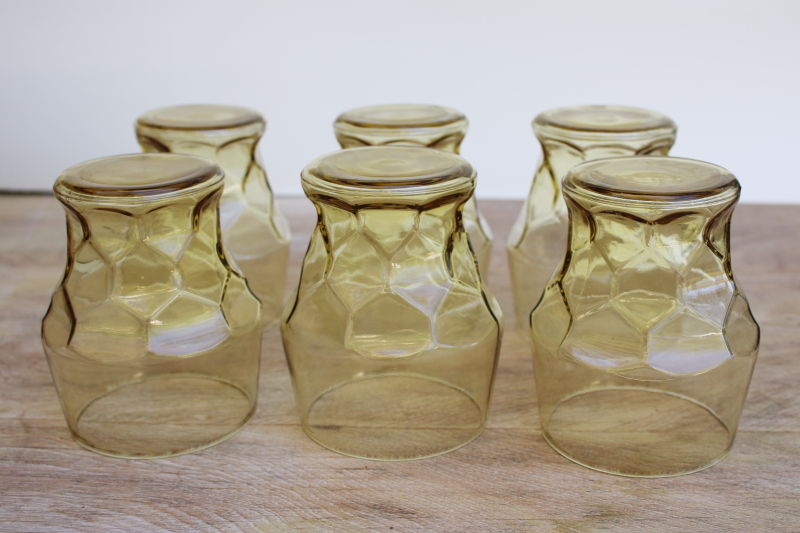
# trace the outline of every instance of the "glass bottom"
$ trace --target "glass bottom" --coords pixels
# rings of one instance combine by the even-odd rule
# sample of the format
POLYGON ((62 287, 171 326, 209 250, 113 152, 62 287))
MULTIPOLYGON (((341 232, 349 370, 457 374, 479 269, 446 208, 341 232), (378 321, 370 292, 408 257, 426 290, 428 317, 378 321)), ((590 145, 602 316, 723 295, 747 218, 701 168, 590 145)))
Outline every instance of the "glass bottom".
POLYGON ((309 408, 303 427, 311 439, 332 451, 359 458, 390 461, 419 459, 443 454, 461 447, 476 438, 483 430, 485 417, 482 409, 468 393, 447 383, 420 376, 391 374, 371 377, 349 382, 329 390, 316 399, 309 408))
POLYGON ((90 402, 78 416, 72 435, 79 444, 97 453, 115 457, 137 459, 169 457, 198 451, 228 439, 242 429, 255 413, 255 402, 240 388, 217 379, 195 375, 169 375, 123 385, 90 402))
POLYGON ((710 467, 724 458, 733 443, 733 436, 727 427, 708 407, 678 394, 641 388, 606 388, 580 392, 564 399, 557 405, 543 431, 545 439, 557 451, 571 461, 596 470, 617 475, 637 477, 666 477, 691 473, 710 467))

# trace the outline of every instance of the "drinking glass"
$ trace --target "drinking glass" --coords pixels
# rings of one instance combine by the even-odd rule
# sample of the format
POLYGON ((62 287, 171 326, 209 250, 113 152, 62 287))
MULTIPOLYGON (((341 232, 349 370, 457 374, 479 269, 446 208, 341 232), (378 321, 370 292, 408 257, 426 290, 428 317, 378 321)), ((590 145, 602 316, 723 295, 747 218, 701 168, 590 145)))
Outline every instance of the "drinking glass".
POLYGON ((218 206, 223 187, 223 170, 206 159, 174 154, 138 154, 96 159, 69 168, 57 180, 54 189, 67 214, 68 261, 42 325, 43 346, 68 426, 78 443, 101 454, 130 458, 152 458, 183 454, 208 447, 232 436, 250 420, 256 407, 261 336, 260 304, 239 272, 233 268, 220 238, 218 206))
POLYGON ((686 159, 647 156, 611 158, 578 164, 564 177, 563 190, 569 213, 569 246, 531 317, 535 375, 541 423, 545 438, 561 455, 590 468, 621 475, 652 477, 676 475, 701 470, 721 460, 732 446, 758 351, 760 332, 731 267, 730 221, 741 188, 734 176, 719 166, 686 159))
POLYGON ((502 332, 502 315, 498 304, 482 282, 464 228, 462 211, 474 188, 475 171, 463 158, 451 153, 419 147, 360 147, 329 154, 310 163, 302 172, 302 184, 319 215, 303 264, 299 287, 287 306, 280 326, 303 429, 312 439, 331 450, 357 457, 388 460, 416 459, 441 454, 464 445, 479 435, 484 428, 502 332))

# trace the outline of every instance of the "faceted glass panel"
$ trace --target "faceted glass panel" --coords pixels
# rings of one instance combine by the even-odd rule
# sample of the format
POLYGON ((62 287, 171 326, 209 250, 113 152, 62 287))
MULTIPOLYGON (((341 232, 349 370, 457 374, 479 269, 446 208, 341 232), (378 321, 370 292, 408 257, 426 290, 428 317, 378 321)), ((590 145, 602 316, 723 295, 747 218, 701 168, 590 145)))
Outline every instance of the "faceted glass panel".
POLYGON ((561 283, 569 297, 569 303, 572 314, 576 316, 582 315, 608 303, 610 298, 613 278, 612 272, 605 259, 591 243, 573 252, 570 263, 571 267, 565 274, 561 283))
POLYGON ((420 233, 435 243, 440 246, 444 244, 446 239, 454 230, 456 212, 456 208, 451 204, 447 204, 425 211, 419 214, 419 222, 418 226, 420 233))
POLYGON ((219 256, 214 238, 202 233, 197 233, 192 238, 178 263, 178 270, 183 290, 211 301, 219 301, 222 296, 227 269, 219 256))
POLYGON ((465 286, 459 283, 453 283, 443 300, 440 308, 434 319, 435 325, 435 340, 441 347, 456 348, 461 348, 479 343, 484 339, 496 336, 496 321, 485 305, 479 298, 480 294, 472 287, 465 286), (465 316, 474 318, 469 321, 464 320, 465 316))
POLYGON ((189 355, 207 350, 216 346, 231 334, 219 305, 190 294, 180 294, 151 319, 149 326, 149 349, 153 354, 178 356, 189 355))
POLYGON ((225 292, 221 304, 221 309, 229 329, 233 330, 246 329, 257 325, 258 307, 258 302, 251 298, 251 293, 244 278, 234 272, 230 274, 225 288, 225 292))
POLYGON ((753 318, 748 303, 739 292, 734 299, 731 305, 724 329, 731 352, 733 356, 742 357, 750 357, 755 358, 758 349, 760 336, 758 326, 753 318))
POLYGON ((416 229, 418 217, 414 211, 408 210, 376 210, 364 209, 359 212, 360 223, 363 234, 379 247, 384 255, 391 256, 398 248, 416 229))
POLYGON ((594 220, 597 235, 594 241, 597 250, 604 256, 611 267, 616 269, 629 261, 642 252, 645 245, 644 239, 647 226, 646 222, 634 218, 602 213, 595 216, 594 220))
POLYGON ((414 235, 404 248, 397 252, 392 260, 392 269, 390 280, 393 292, 401 296, 428 316, 434 313, 447 293, 450 286, 450 280, 440 247, 421 235, 414 235))
POLYGON ((114 266, 114 280, 112 293, 118 300, 131 308, 134 312, 143 317, 147 317, 164 305, 176 295, 180 285, 179 273, 175 269, 175 263, 162 253, 156 251, 145 244, 141 243, 136 245, 133 249, 114 266))
POLYGON ((631 259, 621 268, 615 269, 612 290, 611 306, 635 327, 644 332, 679 307, 679 274, 657 255, 645 250, 631 259))
POLYGON ((106 256, 111 261, 115 261, 130 251, 140 239, 138 219, 130 213, 110 207, 103 207, 95 210, 94 217, 85 223, 90 229, 93 246, 106 256))
POLYGON ((306 252, 305 260, 302 266, 302 271, 300 284, 298 288, 298 297, 302 298, 320 284, 320 280, 324 278, 328 264, 328 258, 325 240, 321 232, 317 229, 312 233, 310 243, 306 252))
POLYGON ((331 208, 325 212, 325 226, 330 229, 330 233, 326 236, 332 241, 331 245, 335 248, 341 248, 342 244, 353 236, 358 230, 360 223, 358 217, 349 212, 342 209, 331 208))
POLYGON ((75 313, 81 314, 98 305, 108 298, 111 275, 110 269, 101 256, 91 244, 86 243, 78 247, 73 266, 69 273, 64 285, 71 297, 70 302, 75 313))
POLYGON ((648 364, 655 369, 678 374, 687 374, 709 370, 724 362, 732 355, 727 346, 721 328, 685 310, 665 320, 650 332, 648 342, 648 364))
POLYGON ((554 353, 558 350, 568 333, 571 320, 570 312, 560 292, 555 290, 550 290, 545 292, 537 307, 537 319, 531 323, 532 333, 541 345, 549 348, 548 353, 554 353))
POLYGON ((683 274, 685 269, 694 262, 694 254, 699 253, 704 249, 701 233, 705 227, 706 217, 702 214, 686 214, 680 213, 676 215, 668 216, 661 220, 657 221, 657 225, 653 226, 651 236, 652 241, 650 247, 677 271, 683 274))
POLYGON ((42 336, 53 350, 59 350, 66 348, 72 334, 75 321, 73 313, 63 289, 58 289, 54 292, 51 303, 46 315, 46 320, 43 321, 42 336))
POLYGON ((69 345, 71 349, 81 354, 85 358, 105 363, 125 361, 140 358, 147 350, 146 321, 114 301, 109 301, 77 318, 75 332, 69 345))
POLYGON ((360 233, 344 244, 335 255, 328 282, 345 305, 350 309, 354 309, 383 291, 387 284, 386 279, 389 264, 384 255, 377 249, 372 240, 360 233), (353 271, 363 271, 362 276, 352 276, 353 271))
POLYGON ((322 350, 334 346, 344 345, 349 316, 348 310, 328 283, 318 282, 315 286, 303 295, 302 299, 297 300, 291 312, 289 320, 293 335, 301 339, 313 349, 322 350))
POLYGON ((642 365, 646 348, 645 336, 640 329, 633 326, 613 309, 606 308, 583 316, 574 322, 561 347, 562 353, 593 367, 622 370, 636 367, 642 365))
POLYGON ((193 234, 192 214, 195 206, 188 202, 184 205, 176 205, 169 209, 161 208, 143 215, 142 219, 146 232, 146 243, 167 256, 173 261, 179 260, 193 234))
POLYGON ((687 306, 705 318, 717 327, 722 327, 728 312, 729 307, 734 295, 734 284, 725 271, 721 260, 707 247, 703 247, 700 253, 693 262, 689 264, 683 277, 682 292, 683 299, 687 306))
POLYGON ((346 346, 363 355, 370 357, 405 357, 416 354, 432 346, 432 331, 429 317, 410 303, 394 294, 382 294, 352 313, 351 322, 346 342, 346 346), (376 331, 381 331, 380 336, 376 335, 376 331))

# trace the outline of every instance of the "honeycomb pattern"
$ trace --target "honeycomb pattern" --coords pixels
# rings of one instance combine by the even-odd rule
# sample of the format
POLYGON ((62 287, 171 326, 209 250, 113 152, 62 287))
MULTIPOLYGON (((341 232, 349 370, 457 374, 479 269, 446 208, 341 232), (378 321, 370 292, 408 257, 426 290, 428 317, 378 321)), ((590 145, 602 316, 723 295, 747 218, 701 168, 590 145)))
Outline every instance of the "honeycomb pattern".
POLYGON ((295 306, 288 317, 288 325, 294 334, 315 349, 333 350, 338 347, 372 358, 401 358, 435 350, 475 344, 477 340, 497 335, 497 319, 487 307, 475 261, 463 232, 456 232, 448 260, 447 247, 454 228, 442 223, 455 207, 447 206, 432 211, 362 209, 354 213, 329 206, 324 206, 324 232, 319 228, 314 233, 306 256, 295 306))
MULTIPOLYGON (((709 222, 700 213, 683 213, 674 221, 649 221, 612 213, 598 213, 593 216, 594 237, 573 252, 562 275, 555 275, 534 315, 534 335, 560 353, 591 367, 621 374, 630 373, 638 377, 655 378, 663 374, 693 374, 713 369, 733 357, 750 355, 757 345, 758 331, 747 304, 726 267, 727 250, 719 250, 704 237, 709 226, 727 223, 718 218, 709 222)), ((576 225, 582 224, 576 216, 576 225)))
MULTIPOLYGON (((542 148, 543 158, 535 175, 531 189, 520 214, 511 231, 507 243, 507 250, 512 279, 517 325, 527 338, 530 313, 539 301, 555 268, 559 265, 567 248, 568 221, 567 208, 562 195, 560 181, 569 169, 584 161, 623 155, 641 155, 646 154, 667 155, 675 138, 665 143, 664 138, 639 140, 597 139, 590 142, 578 136, 569 142, 548 138, 541 133, 537 132, 542 148)), ((670 248, 681 235, 664 235, 664 248, 670 248)), ((612 262, 617 261, 615 249, 610 249, 608 259, 612 262)), ((608 220, 608 224, 625 226, 625 221, 608 220)), ((667 262, 673 259, 664 257, 667 262)))
POLYGON ((132 361, 148 355, 184 357, 213 348, 231 336, 256 325, 260 320, 259 303, 247 289, 246 281, 218 253, 215 202, 207 202, 204 207, 185 201, 160 206, 145 212, 127 212, 94 206, 79 214, 72 212, 68 215, 79 223, 69 223, 70 251, 66 273, 44 322, 44 333, 52 349, 64 351, 95 361, 107 363, 132 361))
MULTIPOLYGON (((225 188, 220 203, 220 222, 224 243, 239 270, 244 274, 252 291, 261 300, 263 323, 268 326, 277 319, 283 307, 290 238, 288 222, 275 204, 266 173, 257 154, 256 148, 265 126, 261 123, 254 126, 207 132, 203 130, 176 130, 149 128, 145 125, 137 124, 137 133, 144 152, 168 152, 200 156, 215 161, 225 172, 225 188)), ((162 246, 167 250, 177 252, 182 244, 177 234, 172 241, 166 235, 162 246)))
MULTIPOLYGON (((334 127, 340 146, 345 149, 367 146, 395 145, 406 146, 421 146, 459 154, 461 144, 466 134, 467 122, 462 116, 462 120, 448 124, 444 127, 414 127, 405 122, 402 110, 393 110, 393 106, 377 106, 381 108, 383 119, 394 116, 398 123, 391 128, 386 128, 376 124, 371 127, 367 125, 368 121, 362 122, 356 128, 344 121, 337 119, 334 127), (403 124, 407 127, 398 127, 403 124)), ((493 234, 487 221, 479 210, 475 197, 473 196, 465 203, 462 214, 464 227, 477 260, 484 280, 488 280, 490 268, 493 234)))

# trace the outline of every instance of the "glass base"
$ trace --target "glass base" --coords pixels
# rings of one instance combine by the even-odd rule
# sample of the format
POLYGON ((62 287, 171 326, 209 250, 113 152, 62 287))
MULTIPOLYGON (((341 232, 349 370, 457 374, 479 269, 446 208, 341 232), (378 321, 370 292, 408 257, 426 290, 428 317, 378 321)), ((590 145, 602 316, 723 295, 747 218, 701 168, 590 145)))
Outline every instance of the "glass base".
POLYGON ((714 465, 726 456, 733 442, 733 436, 727 426, 707 407, 689 398, 673 393, 641 388, 606 388, 579 392, 564 399, 557 405, 543 431, 545 439, 560 454, 574 462, 596 470, 617 475, 637 477, 669 477, 695 472, 714 465))
POLYGON ((239 388, 229 383, 205 376, 191 375, 168 375, 124 385, 112 390, 89 403, 78 416, 73 433, 75 440, 84 447, 104 455, 122 458, 137 459, 169 457, 193 452, 212 446, 233 436, 247 424, 255 413, 255 401, 239 388))
POLYGON ((461 447, 475 439, 483 430, 485 417, 480 407, 472 397, 464 391, 446 383, 421 376, 390 374, 376 376, 345 383, 324 393, 313 402, 305 418, 303 428, 312 440, 333 451, 358 458, 390 461, 420 459, 443 454, 461 447))

